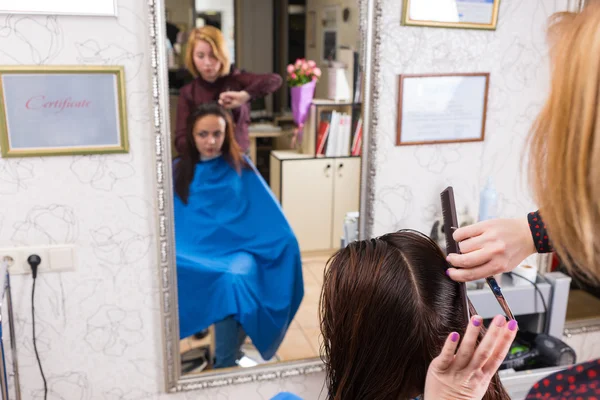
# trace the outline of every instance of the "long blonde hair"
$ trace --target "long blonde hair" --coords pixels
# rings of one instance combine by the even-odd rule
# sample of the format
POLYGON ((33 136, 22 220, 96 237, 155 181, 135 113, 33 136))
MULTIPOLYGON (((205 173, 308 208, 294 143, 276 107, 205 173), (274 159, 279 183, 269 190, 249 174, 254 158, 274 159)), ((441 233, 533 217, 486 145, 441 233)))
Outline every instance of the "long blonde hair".
POLYGON ((550 52, 552 63, 552 77, 550 94, 533 127, 530 139, 530 180, 534 189, 534 194, 554 248, 567 266, 576 275, 598 282, 600 278, 600 57, 600 4, 596 1, 588 1, 580 13, 560 13, 554 16, 549 30, 550 52))
POLYGON ((205 41, 210 45, 215 56, 221 65, 219 76, 224 76, 229 74, 230 70, 230 58, 225 39, 221 31, 215 27, 209 25, 191 30, 186 48, 185 65, 189 72, 195 77, 201 76, 194 63, 193 56, 196 43, 201 40, 205 41))

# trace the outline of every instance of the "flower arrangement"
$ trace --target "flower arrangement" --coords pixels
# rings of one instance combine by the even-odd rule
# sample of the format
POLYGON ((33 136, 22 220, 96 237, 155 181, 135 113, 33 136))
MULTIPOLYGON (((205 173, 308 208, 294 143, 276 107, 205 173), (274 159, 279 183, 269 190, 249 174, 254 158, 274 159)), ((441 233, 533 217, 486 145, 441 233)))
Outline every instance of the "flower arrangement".
POLYGON ((312 101, 313 101, 316 84, 321 75, 321 71, 313 60, 297 59, 295 63, 287 66, 287 82, 290 87, 292 115, 297 128, 294 131, 292 143, 292 147, 294 147, 302 142, 304 124, 307 118, 312 101))
POLYGON ((319 79, 321 75, 321 71, 316 65, 315 61, 302 59, 297 59, 295 63, 287 65, 287 74, 288 72, 287 80, 289 87, 301 86, 308 83, 315 81, 315 82, 319 79))

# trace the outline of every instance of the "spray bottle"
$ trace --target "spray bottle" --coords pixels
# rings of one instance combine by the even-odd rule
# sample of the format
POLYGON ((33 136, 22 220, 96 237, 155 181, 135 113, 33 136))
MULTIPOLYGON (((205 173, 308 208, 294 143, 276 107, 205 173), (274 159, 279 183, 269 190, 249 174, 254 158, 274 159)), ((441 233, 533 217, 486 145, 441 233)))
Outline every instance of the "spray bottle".
POLYGON ((487 181, 485 186, 481 192, 480 196, 479 215, 479 221, 482 221, 497 218, 497 193, 494 187, 492 177, 488 177, 487 181))

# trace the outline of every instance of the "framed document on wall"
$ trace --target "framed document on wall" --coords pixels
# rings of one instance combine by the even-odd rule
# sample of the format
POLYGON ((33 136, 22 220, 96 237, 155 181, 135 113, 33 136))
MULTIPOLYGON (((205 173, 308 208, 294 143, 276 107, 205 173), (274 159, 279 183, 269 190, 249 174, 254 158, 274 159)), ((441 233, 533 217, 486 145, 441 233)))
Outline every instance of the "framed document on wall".
POLYGON ((17 1, 13 0, 0 0, 0 14, 34 14, 49 15, 108 16, 117 16, 117 0, 21 0, 17 1))
POLYGON ((0 139, 1 153, 3 157, 14 157, 114 153, 128 153, 128 142, 124 71, 122 66, 13 66, 0 68, 0 139))
POLYGON ((492 30, 496 29, 497 24, 500 0, 404 0, 404 5, 402 21, 403 25, 416 26, 444 27, 455 28, 485 29, 492 30))
POLYGON ((396 146, 426 144, 467 142, 484 141, 485 128, 489 82, 489 73, 458 73, 454 74, 400 75, 399 82, 397 132, 396 146))

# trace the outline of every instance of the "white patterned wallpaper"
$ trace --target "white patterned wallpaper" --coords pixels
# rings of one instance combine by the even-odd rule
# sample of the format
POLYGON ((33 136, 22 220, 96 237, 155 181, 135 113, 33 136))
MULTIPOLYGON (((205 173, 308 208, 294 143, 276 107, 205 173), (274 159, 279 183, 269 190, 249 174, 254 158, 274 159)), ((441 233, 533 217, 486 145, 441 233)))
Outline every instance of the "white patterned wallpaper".
POLYGON ((488 176, 493 176, 499 196, 499 214, 508 217, 525 216, 526 212, 534 209, 526 183, 524 143, 529 128, 542 104, 548 88, 548 64, 545 31, 548 17, 554 12, 566 9, 567 0, 501 0, 497 31, 408 27, 401 26, 401 0, 383 0, 382 57, 379 61, 381 67, 379 117, 380 125, 377 134, 377 160, 375 221, 374 234, 378 235, 401 228, 418 229, 428 234, 440 210, 439 194, 447 185, 453 185, 459 212, 467 206, 472 217, 477 218, 480 190, 488 176), (398 82, 398 75, 404 73, 447 73, 452 72, 491 72, 485 141, 476 143, 411 146, 395 147, 398 82))
MULTIPOLYGON (((76 252, 77 266, 74 272, 39 274, 36 292, 36 318, 38 345, 50 392, 49 399, 81 400, 188 399, 268 399, 280 391, 287 390, 310 399, 318 399, 323 383, 323 375, 313 375, 257 384, 172 395, 162 394, 163 377, 155 239, 154 208, 153 138, 150 117, 151 104, 150 69, 147 12, 145 0, 119 0, 118 18, 58 17, 0 16, 0 65, 125 65, 131 153, 124 155, 0 159, 0 247, 73 244, 76 252)), ((21 386, 23 399, 43 399, 42 382, 33 351, 31 316, 31 275, 12 277, 21 386)))

